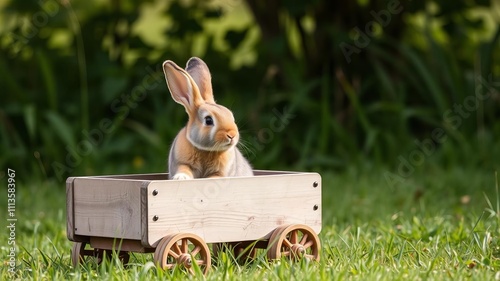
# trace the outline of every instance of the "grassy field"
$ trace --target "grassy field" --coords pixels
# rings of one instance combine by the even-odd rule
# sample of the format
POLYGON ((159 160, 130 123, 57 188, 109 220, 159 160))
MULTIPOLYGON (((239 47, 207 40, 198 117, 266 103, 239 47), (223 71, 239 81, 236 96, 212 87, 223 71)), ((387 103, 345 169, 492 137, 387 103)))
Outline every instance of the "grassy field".
MULTIPOLYGON (((397 186, 390 186, 386 181, 383 167, 368 172, 350 168, 344 173, 323 173, 323 229, 320 235, 322 242, 321 261, 291 263, 285 260, 270 262, 264 258, 265 252, 259 252, 255 261, 241 265, 235 262, 233 256, 224 254, 213 260, 213 268, 205 278, 211 280, 417 280, 485 280, 500 279, 499 201, 497 192, 498 186, 494 171, 455 168, 418 172, 397 186)), ((18 248, 16 254, 16 272, 13 276, 8 272, 9 230, 3 226, 0 235, 3 265, 0 271, 2 279, 69 280, 89 279, 106 280, 202 279, 201 275, 189 277, 178 270, 164 272, 155 268, 150 254, 133 254, 130 265, 125 269, 117 259, 99 266, 91 263, 75 268, 71 265, 70 256, 71 242, 66 239, 65 199, 64 184, 56 182, 38 182, 30 180, 29 176, 17 174, 16 219, 15 237, 18 248)), ((1 196, 2 215, 7 208, 5 195, 1 196)), ((7 219, 3 216, 2 226, 7 219)))

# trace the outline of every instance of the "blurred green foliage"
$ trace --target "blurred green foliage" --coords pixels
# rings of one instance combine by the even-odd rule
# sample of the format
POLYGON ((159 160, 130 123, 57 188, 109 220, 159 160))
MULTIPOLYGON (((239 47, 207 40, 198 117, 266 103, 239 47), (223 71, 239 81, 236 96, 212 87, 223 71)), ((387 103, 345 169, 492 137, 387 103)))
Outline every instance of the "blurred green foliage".
POLYGON ((170 143, 187 119, 184 109, 172 101, 164 81, 160 63, 169 58, 182 66, 190 56, 201 56, 211 68, 216 101, 233 109, 242 134, 242 148, 257 169, 339 170, 351 165, 385 165, 396 174, 401 165, 422 166, 431 158, 441 165, 467 165, 498 169, 500 156, 499 90, 500 86, 500 5, 493 1, 386 1, 370 0, 342 2, 321 0, 309 1, 222 0, 212 1, 140 1, 114 0, 108 1, 30 0, 26 1, 0 1, 0 69, 2 98, 0 110, 0 166, 39 178, 55 178, 62 180, 71 175, 122 173, 161 172, 166 170, 166 160, 170 143))

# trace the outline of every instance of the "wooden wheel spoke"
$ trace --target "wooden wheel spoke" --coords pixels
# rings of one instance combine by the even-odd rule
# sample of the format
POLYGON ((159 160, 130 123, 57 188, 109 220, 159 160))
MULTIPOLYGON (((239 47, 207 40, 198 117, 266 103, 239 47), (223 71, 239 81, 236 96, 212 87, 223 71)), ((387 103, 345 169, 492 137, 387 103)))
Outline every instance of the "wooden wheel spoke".
POLYGON ((201 247, 200 246, 196 246, 192 251, 191 254, 193 257, 197 255, 201 250, 201 247))
POLYGON ((195 273, 193 269, 194 268, 189 268, 187 269, 189 273, 189 274, 194 275, 195 275, 195 273))
POLYGON ((182 253, 188 253, 188 242, 187 238, 185 238, 180 241, 182 241, 181 243, 181 247, 182 253))
POLYGON ((177 264, 167 264, 166 263, 165 268, 170 270, 174 268, 176 265, 177 264))
POLYGON ((287 248, 291 248, 293 244, 291 241, 285 238, 283 241, 283 246, 285 246, 287 248))
POLYGON ((314 245, 314 241, 312 240, 307 241, 305 244, 303 244, 304 249, 306 249, 314 245))
POLYGON ((206 263, 206 261, 204 260, 196 260, 196 262, 199 266, 207 264, 206 263))
POLYGON ((179 257, 179 254, 174 251, 171 249, 168 253, 169 255, 176 259, 180 258, 179 257))
POLYGON ((308 238, 308 234, 306 233, 304 233, 302 238, 299 243, 299 244, 304 245, 304 243, 306 243, 308 238))
POLYGON ((286 256, 286 257, 290 256, 291 252, 292 251, 285 251, 281 252, 282 254, 282 256, 286 256))
POLYGON ((174 243, 173 247, 172 245, 172 250, 177 254, 179 255, 183 253, 180 248, 178 244, 176 243, 174 243))
POLYGON ((290 241, 292 244, 296 244, 298 239, 298 235, 297 230, 292 230, 290 233, 290 241))

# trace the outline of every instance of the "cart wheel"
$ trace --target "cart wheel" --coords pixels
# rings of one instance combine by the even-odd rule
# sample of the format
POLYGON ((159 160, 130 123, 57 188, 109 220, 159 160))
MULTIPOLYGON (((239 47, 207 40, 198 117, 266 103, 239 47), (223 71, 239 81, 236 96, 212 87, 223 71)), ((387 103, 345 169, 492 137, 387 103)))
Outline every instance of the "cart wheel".
POLYGON ((120 261, 121 261, 123 265, 127 265, 129 263, 130 259, 130 253, 126 251, 121 251, 118 253, 118 257, 120 261))
MULTIPOLYGON (((90 257, 95 259, 95 261, 98 265, 101 264, 105 256, 108 259, 112 256, 108 253, 106 253, 106 250, 100 249, 84 249, 89 244, 86 242, 75 242, 73 245, 71 256, 73 266, 77 267, 77 265, 86 261, 86 257, 90 257)), ((118 257, 124 265, 128 263, 130 258, 130 254, 125 251, 118 252, 118 257)))
POLYGON ((88 244, 87 242, 75 242, 73 245, 71 257, 72 259, 72 263, 75 268, 78 264, 86 262, 86 257, 90 257, 94 258, 97 264, 103 263, 102 262, 103 258, 105 255, 104 253, 105 251, 101 249, 85 249, 88 244))
POLYGON ((319 261, 320 257, 319 253, 320 251, 320 240, 316 233, 309 226, 300 224, 295 224, 293 225, 289 225, 281 226, 274 230, 269 241, 267 254, 269 259, 273 260, 285 257, 295 260, 302 258, 319 261))
POLYGON ((201 269, 204 275, 207 273, 211 265, 210 251, 206 243, 197 235, 185 233, 181 233, 177 234, 166 235, 157 245, 154 255, 154 261, 163 269, 172 269, 178 265, 183 267, 192 274, 194 274, 192 266, 194 261, 201 269))
POLYGON ((85 250, 85 246, 87 245, 87 242, 75 242, 73 245, 71 253, 71 257, 73 266, 75 267, 81 263, 83 263, 85 259, 85 256, 88 256, 93 255, 94 251, 92 250, 85 250))
POLYGON ((214 243, 212 246, 212 250, 215 257, 219 256, 219 253, 227 250, 231 251, 234 258, 236 258, 239 263, 245 263, 251 261, 255 259, 257 254, 256 247, 253 245, 240 242, 231 242, 229 243, 214 243))

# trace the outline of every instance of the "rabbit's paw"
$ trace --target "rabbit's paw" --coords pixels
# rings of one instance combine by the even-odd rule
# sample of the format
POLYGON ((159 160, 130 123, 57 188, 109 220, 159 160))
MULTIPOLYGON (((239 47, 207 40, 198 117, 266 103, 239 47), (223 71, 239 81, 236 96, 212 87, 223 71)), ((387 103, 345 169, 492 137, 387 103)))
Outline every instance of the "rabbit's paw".
POLYGON ((178 173, 174 175, 172 179, 175 180, 186 180, 193 179, 190 176, 185 173, 178 173))

